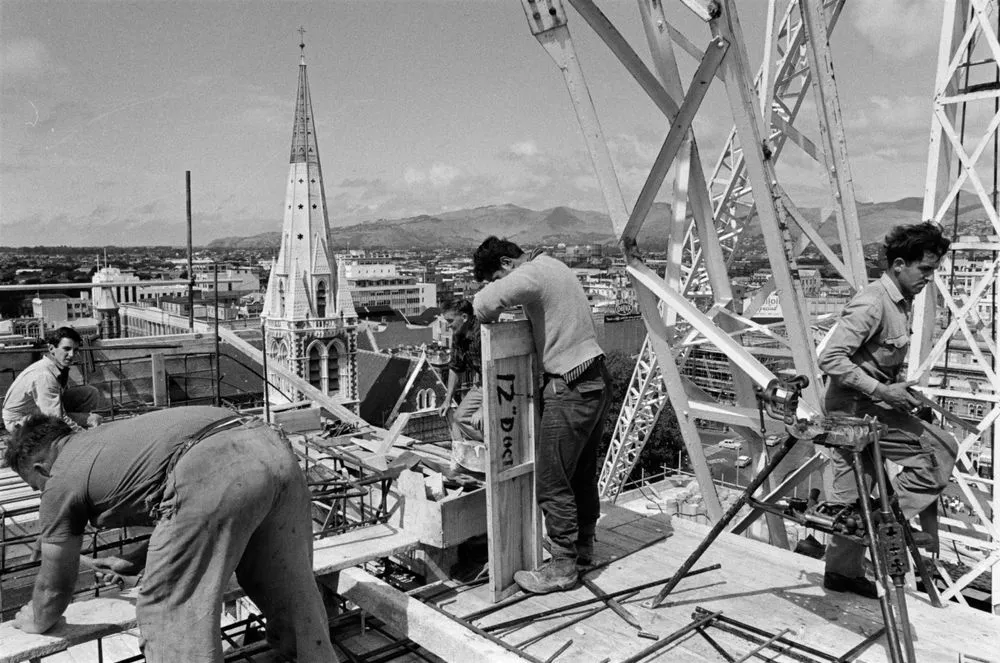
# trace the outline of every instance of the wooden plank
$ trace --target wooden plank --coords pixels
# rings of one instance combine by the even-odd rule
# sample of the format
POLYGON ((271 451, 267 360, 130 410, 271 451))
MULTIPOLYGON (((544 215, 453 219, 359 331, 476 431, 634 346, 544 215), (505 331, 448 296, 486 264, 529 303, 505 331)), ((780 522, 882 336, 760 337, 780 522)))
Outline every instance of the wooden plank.
POLYGON ((417 643, 429 651, 447 661, 487 661, 501 663, 521 663, 535 659, 511 651, 470 629, 465 625, 453 619, 396 589, 360 569, 352 568, 340 572, 337 593, 355 603, 387 624, 390 630, 417 643))
POLYGON ((539 427, 537 406, 538 398, 535 377, 535 357, 530 325, 523 322, 483 325, 483 362, 485 439, 488 453, 486 472, 487 524, 489 555, 490 589, 494 601, 498 601, 519 590, 512 577, 516 571, 536 568, 541 560, 541 520, 536 500, 533 469, 512 475, 509 471, 520 466, 532 464, 535 458, 535 434, 539 427))
POLYGON ((341 534, 316 541, 314 545, 313 570, 316 575, 326 575, 374 559, 385 557, 415 548, 419 542, 417 533, 404 530, 385 524, 379 524, 360 528, 341 534))
POLYGON ((376 453, 384 454, 389 452, 401 433, 408 423, 412 413, 406 412, 399 414, 389 429, 384 438, 375 450, 376 453))
POLYGON ((168 390, 165 358, 163 352, 151 352, 151 372, 153 396, 153 405, 159 407, 165 407, 168 403, 168 390))
POLYGON ((526 320, 507 322, 482 325, 482 359, 484 364, 489 361, 532 354, 534 350, 534 343, 530 323, 526 320))

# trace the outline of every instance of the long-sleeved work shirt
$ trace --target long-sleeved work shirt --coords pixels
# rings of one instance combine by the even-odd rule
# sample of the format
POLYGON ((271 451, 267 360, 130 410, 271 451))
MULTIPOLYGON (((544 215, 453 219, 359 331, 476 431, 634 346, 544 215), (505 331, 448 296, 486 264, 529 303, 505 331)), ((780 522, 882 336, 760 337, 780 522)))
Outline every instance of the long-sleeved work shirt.
POLYGON ((17 377, 8 389, 3 402, 2 417, 6 428, 10 430, 30 415, 39 413, 60 418, 74 430, 83 430, 74 420, 67 415, 62 402, 62 396, 65 384, 61 378, 62 372, 53 360, 47 355, 23 370, 17 377))
POLYGON ((473 305, 477 319, 488 322, 496 321, 503 310, 521 304, 531 324, 535 347, 544 372, 557 375, 564 375, 582 364, 604 354, 597 340, 597 333, 585 292, 570 268, 557 259, 536 251, 529 259, 502 278, 488 284, 474 296, 473 305))
POLYGON ((875 401, 874 393, 880 384, 896 383, 909 346, 912 318, 912 301, 905 298, 888 275, 883 274, 881 278, 864 287, 847 305, 841 314, 824 351, 819 359, 819 367, 831 380, 826 399, 827 411, 842 411, 846 401, 875 401))

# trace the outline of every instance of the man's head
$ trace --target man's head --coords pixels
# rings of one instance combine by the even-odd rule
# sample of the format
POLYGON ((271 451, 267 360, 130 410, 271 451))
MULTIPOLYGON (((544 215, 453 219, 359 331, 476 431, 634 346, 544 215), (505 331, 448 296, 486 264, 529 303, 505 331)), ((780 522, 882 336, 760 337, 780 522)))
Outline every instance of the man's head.
POLYGON ((500 239, 495 236, 490 236, 477 248, 473 256, 474 278, 478 281, 494 281, 510 273, 517 265, 517 260, 524 255, 524 251, 517 245, 505 239, 500 239))
POLYGON ((905 298, 912 298, 917 294, 933 279, 933 275, 950 245, 950 240, 944 237, 939 227, 930 223, 896 226, 886 237, 883 248, 886 258, 887 272, 897 285, 905 298))
POLYGON ((48 355, 60 369, 64 369, 73 364, 78 350, 83 341, 78 332, 70 327, 60 327, 46 335, 46 341, 48 345, 48 355))
POLYGON ((455 299, 446 304, 442 315, 452 333, 456 333, 464 331, 469 327, 474 319, 474 312, 472 304, 469 300, 463 299, 455 299))
POLYGON ((55 441, 70 434, 72 431, 68 424, 56 417, 40 414, 30 416, 16 428, 4 453, 4 462, 32 487, 37 490, 42 490, 50 475, 51 466, 55 459, 54 446, 55 441))

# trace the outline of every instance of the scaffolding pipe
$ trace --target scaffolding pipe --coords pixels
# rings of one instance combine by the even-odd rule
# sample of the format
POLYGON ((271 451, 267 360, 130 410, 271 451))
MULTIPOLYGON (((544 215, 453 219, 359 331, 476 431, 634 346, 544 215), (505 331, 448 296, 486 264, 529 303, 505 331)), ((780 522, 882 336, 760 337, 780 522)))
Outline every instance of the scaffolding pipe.
POLYGON ((189 330, 193 331, 194 327, 194 288, 195 282, 193 270, 193 242, 192 219, 191 184, 191 171, 185 171, 186 189, 186 211, 188 263, 188 324, 189 330))

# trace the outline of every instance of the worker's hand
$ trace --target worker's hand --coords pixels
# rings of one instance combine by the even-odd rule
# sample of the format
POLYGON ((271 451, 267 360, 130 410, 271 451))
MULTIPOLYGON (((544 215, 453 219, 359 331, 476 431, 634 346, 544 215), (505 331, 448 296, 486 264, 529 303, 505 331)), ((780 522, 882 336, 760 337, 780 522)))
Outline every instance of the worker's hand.
POLYGON ((908 411, 922 404, 920 400, 913 394, 908 389, 918 383, 917 379, 908 381, 886 385, 880 385, 875 392, 875 396, 892 407, 896 409, 908 411))
POLYGON ((81 558, 95 573, 95 577, 98 583, 102 584, 135 585, 134 581, 140 570, 134 562, 113 556, 94 558, 81 558))
POLYGON ((471 422, 474 427, 481 431, 483 430, 483 413, 481 408, 472 414, 471 418, 471 422))
POLYGON ((87 418, 86 423, 88 428, 92 428, 100 425, 103 421, 103 417, 96 413, 90 413, 87 418))
POLYGON ((445 399, 445 403, 438 407, 438 413, 440 417, 445 417, 450 409, 450 399, 445 399))

